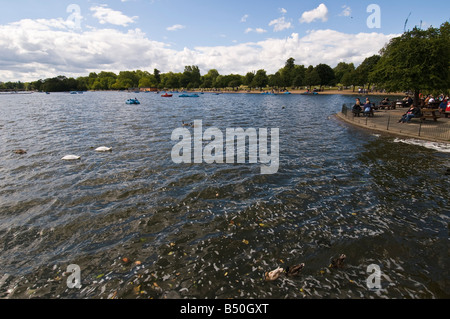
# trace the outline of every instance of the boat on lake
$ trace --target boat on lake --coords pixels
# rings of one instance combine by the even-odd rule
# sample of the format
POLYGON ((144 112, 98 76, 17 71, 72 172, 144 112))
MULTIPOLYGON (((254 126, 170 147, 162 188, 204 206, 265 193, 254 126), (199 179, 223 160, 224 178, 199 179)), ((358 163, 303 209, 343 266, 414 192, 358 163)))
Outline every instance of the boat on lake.
POLYGON ((162 97, 171 97, 174 95, 166 93, 162 95, 160 96, 162 97))
POLYGON ((131 104, 129 105, 136 104, 140 104, 139 100, 137 99, 128 99, 126 102, 126 104, 131 104))
POLYGON ((182 94, 178 97, 199 97, 199 95, 197 94, 182 94))

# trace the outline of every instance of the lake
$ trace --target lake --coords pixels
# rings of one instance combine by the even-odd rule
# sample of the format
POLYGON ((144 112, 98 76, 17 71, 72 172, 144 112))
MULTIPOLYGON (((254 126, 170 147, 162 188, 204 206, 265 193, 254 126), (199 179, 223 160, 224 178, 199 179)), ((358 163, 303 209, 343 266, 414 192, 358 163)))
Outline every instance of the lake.
POLYGON ((0 94, 0 298, 240 298, 244 299, 339 298, 449 298, 449 176, 444 173, 449 166, 449 153, 399 141, 396 137, 376 134, 344 125, 333 116, 340 111, 343 103, 351 104, 355 97, 335 95, 303 96, 298 95, 216 94, 205 93, 196 98, 164 98, 155 93, 87 92, 83 94, 62 93, 21 95, 0 94), (209 128, 279 129, 279 168, 275 174, 261 174, 261 163, 175 163, 170 155, 177 142, 171 139, 173 131, 194 120, 202 121, 203 131, 209 128), (265 272, 302 263, 306 265, 298 277, 282 276, 275 281, 264 281, 265 272), (68 287, 68 265, 78 265, 81 287, 68 287), (330 259, 346 254, 344 266, 338 269, 329 268, 330 259), (62 157, 71 154, 82 157, 77 161, 61 161, 62 157), (136 97, 141 105, 126 105, 124 101, 136 97), (100 146, 112 147, 112 152, 94 152, 100 146), (368 266, 374 266, 382 272, 375 278, 368 266), (14 154, 15 149, 26 149, 26 154, 14 154), (376 288, 368 289, 367 282, 376 283, 376 288))

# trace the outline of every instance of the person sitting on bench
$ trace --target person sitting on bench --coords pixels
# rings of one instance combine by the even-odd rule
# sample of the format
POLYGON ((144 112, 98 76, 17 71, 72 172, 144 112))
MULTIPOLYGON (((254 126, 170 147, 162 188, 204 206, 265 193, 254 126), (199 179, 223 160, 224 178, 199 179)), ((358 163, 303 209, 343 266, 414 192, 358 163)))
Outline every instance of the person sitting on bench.
POLYGON ((369 99, 370 98, 366 98, 366 102, 363 107, 365 117, 366 116, 374 116, 374 113, 372 105, 369 99))
POLYGON ((422 114, 420 108, 415 106, 411 106, 405 114, 404 113, 402 117, 398 122, 398 123, 402 122, 403 123, 410 123, 412 118, 420 118, 422 114))
POLYGON ((439 110, 440 114, 444 114, 446 115, 447 118, 448 114, 445 114, 447 107, 448 108, 449 104, 448 106, 448 97, 447 97, 443 99, 439 106, 439 110))
POLYGON ((362 110, 361 105, 360 99, 358 98, 356 98, 356 102, 352 109, 352 111, 353 115, 359 117, 362 110))

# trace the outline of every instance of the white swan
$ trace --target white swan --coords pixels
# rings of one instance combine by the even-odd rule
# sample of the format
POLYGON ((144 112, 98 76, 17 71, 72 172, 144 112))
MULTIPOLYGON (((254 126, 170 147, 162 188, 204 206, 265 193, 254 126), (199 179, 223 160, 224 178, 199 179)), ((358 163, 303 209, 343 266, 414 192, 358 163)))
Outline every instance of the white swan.
POLYGON ((98 147, 98 148, 94 150, 97 152, 111 152, 112 150, 112 148, 103 146, 102 147, 98 147))
POLYGON ((62 160, 68 160, 66 161, 74 160, 78 160, 82 158, 80 156, 72 155, 67 155, 63 157, 62 160))

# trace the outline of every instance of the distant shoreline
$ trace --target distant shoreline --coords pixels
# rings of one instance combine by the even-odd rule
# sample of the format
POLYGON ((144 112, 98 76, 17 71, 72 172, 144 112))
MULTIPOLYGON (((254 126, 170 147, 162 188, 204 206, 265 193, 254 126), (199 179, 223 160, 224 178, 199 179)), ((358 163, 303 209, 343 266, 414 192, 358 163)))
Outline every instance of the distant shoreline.
MULTIPOLYGON (((179 93, 185 92, 200 93, 240 94, 260 94, 264 92, 273 92, 278 95, 282 95, 287 91, 269 90, 250 90, 252 91, 244 90, 204 90, 200 89, 186 90, 182 90, 180 89, 176 91, 179 93)), ((364 96, 406 96, 407 94, 401 92, 393 93, 371 92, 360 93, 356 91, 350 90, 325 90, 317 93, 320 95, 341 95, 364 96)), ((174 92, 171 90, 147 91, 141 91, 139 92, 131 90, 88 90, 87 92, 114 92, 137 93, 149 93, 174 92)), ((30 91, 14 91, 12 92, 0 92, 0 95, 31 94, 34 93, 44 93, 46 92, 30 91)), ((306 90, 286 90, 293 95, 300 95, 306 92, 306 90)), ((63 92, 47 92, 50 93, 70 93, 68 90, 63 92)))
MULTIPOLYGON (((362 93, 356 92, 358 91, 353 92, 353 90, 325 90, 317 93, 320 95, 343 95, 366 96, 383 95, 390 96, 406 96, 406 94, 401 92, 393 93, 370 92, 362 93)), ((197 89, 195 90, 187 90, 190 92, 196 92, 201 93, 199 92, 210 93, 221 93, 240 94, 238 93, 245 94, 260 94, 264 92, 272 92, 272 90, 255 90, 249 91, 245 90, 231 91, 214 91, 197 89)), ((307 90, 286 90, 292 94, 297 95, 303 94, 307 90)), ((281 91, 273 90, 274 93, 281 95, 287 91, 281 91)))

